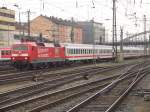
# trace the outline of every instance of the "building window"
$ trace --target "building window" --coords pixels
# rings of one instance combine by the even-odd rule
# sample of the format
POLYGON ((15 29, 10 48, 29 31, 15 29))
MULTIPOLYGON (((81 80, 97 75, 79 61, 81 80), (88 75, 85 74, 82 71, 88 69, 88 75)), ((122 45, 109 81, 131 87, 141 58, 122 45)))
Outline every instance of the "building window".
POLYGON ((15 18, 15 15, 5 13, 1 12, 0 11, 0 16, 11 18, 15 18))

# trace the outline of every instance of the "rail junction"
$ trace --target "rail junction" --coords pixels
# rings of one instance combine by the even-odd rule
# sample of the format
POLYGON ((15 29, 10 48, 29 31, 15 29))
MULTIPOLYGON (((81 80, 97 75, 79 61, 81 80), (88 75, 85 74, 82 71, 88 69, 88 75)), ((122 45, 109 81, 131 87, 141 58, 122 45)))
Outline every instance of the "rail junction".
MULTIPOLYGON (((43 73, 37 77, 42 77, 34 83, 29 85, 17 88, 16 89, 3 92, 1 92, 0 97, 1 101, 0 102, 0 111, 9 112, 9 111, 36 112, 48 111, 49 112, 92 112, 90 111, 97 112, 97 111, 104 112, 110 112, 115 110, 123 102, 125 98, 136 86, 140 80, 144 79, 149 73, 150 65, 149 67, 150 62, 147 58, 147 60, 138 61, 110 66, 102 66, 104 67, 96 66, 78 67, 74 67, 68 71, 62 70, 59 72, 55 70, 51 72, 47 69, 43 70, 43 73)), ((0 83, 4 85, 19 82, 17 81, 32 80, 36 71, 36 75, 40 70, 35 70, 33 71, 27 71, 9 74, 10 75, 2 75, 0 79, 1 79, 0 83), (12 78, 12 81, 7 80, 12 78), (17 73, 19 75, 13 75, 17 73)))

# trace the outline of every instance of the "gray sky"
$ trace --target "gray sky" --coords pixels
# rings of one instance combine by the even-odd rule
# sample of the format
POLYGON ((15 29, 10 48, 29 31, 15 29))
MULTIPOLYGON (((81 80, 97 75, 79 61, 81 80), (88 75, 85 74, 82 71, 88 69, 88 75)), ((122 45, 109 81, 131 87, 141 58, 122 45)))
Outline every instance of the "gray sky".
MULTIPOLYGON (((9 8, 16 10, 16 19, 18 22, 18 13, 19 13, 17 8, 13 6, 13 4, 17 4, 20 6, 21 10, 21 21, 25 21, 27 20, 27 16, 24 12, 30 9, 32 13, 31 18, 32 19, 41 14, 49 16, 53 16, 65 19, 71 19, 73 16, 76 21, 81 21, 94 19, 97 23, 98 22, 104 23, 109 32, 109 35, 111 35, 112 23, 112 0, 1 0, 0 5, 1 6, 6 6, 9 8)), ((117 29, 119 33, 119 30, 120 26, 123 26, 125 32, 135 33, 143 30, 143 16, 144 14, 147 16, 148 22, 147 29, 150 29, 150 2, 149 0, 140 0, 135 0, 135 4, 133 0, 117 0, 117 29), (142 1, 142 5, 141 2, 141 1, 142 1)))

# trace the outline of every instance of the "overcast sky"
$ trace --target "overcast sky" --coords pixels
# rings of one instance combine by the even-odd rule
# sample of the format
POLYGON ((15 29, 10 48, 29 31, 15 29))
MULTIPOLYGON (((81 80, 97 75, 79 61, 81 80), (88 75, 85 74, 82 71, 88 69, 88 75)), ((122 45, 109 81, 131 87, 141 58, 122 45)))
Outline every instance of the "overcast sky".
MULTIPOLYGON (((77 21, 82 21, 94 19, 94 21, 103 23, 106 28, 109 32, 109 34, 111 34, 112 24, 112 0, 0 0, 0 6, 6 6, 16 11, 16 21, 18 21, 18 14, 19 12, 17 8, 12 5, 17 4, 20 6, 21 10, 21 21, 26 21, 27 19, 27 15, 23 12, 25 12, 30 9, 32 13, 31 15, 31 19, 32 19, 41 14, 49 16, 54 16, 60 18, 67 19, 71 19, 72 16, 77 21)), ((143 30, 143 15, 145 14, 147 17, 147 29, 150 29, 150 2, 149 0, 135 0, 135 3, 134 0, 117 0, 116 7, 117 5, 117 30, 119 31, 120 26, 123 26, 125 32, 133 33, 138 32, 143 30)))

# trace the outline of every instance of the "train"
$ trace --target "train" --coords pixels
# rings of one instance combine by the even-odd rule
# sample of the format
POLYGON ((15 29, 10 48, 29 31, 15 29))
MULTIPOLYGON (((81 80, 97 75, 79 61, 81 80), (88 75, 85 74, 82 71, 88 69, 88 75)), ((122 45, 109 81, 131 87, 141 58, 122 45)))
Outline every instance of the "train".
MULTIPOLYGON (((94 60, 111 59, 113 58, 112 47, 113 46, 99 45, 80 44, 66 43, 54 44, 50 43, 46 43, 28 42, 21 42, 23 43, 14 44, 12 45, 11 52, 11 62, 14 67, 18 69, 24 69, 43 68, 56 65, 57 64, 63 65, 64 64, 68 64, 79 61, 86 62, 92 61, 94 60)), ((124 47, 124 52, 123 54, 125 58, 127 58, 138 57, 143 56, 143 50, 142 48, 132 47, 124 47)))
POLYGON ((0 64, 6 63, 11 61, 11 47, 1 47, 0 50, 0 64))

